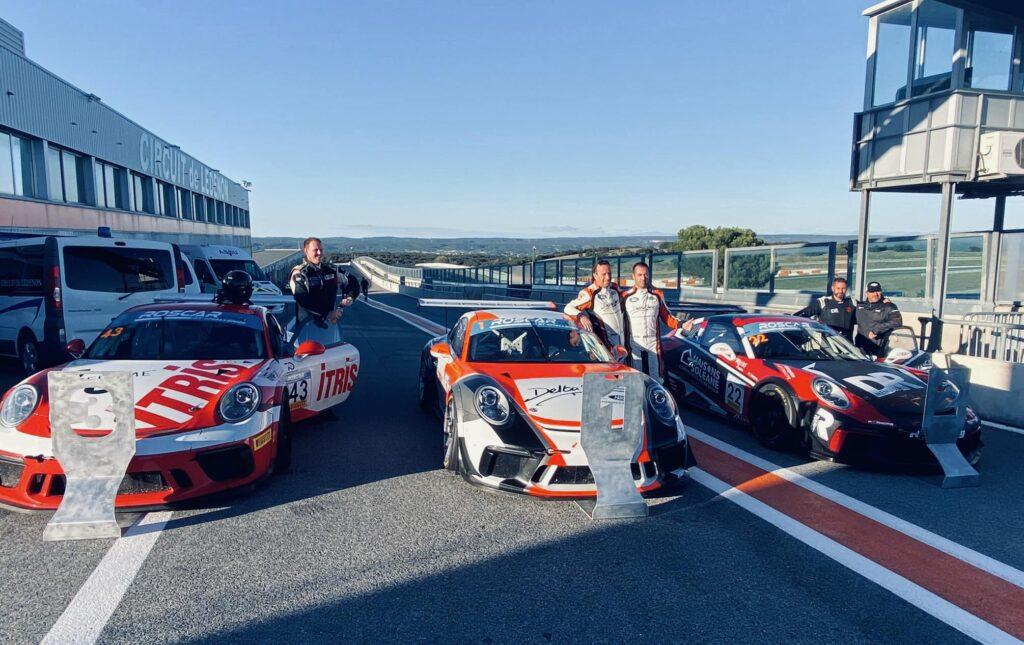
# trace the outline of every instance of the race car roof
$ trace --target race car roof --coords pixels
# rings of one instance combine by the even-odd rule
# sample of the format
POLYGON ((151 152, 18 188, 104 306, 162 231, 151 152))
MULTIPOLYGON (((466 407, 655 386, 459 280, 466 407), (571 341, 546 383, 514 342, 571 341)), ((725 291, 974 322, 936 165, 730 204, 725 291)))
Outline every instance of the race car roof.
POLYGON ((150 311, 182 311, 186 310, 197 311, 226 311, 241 314, 245 314, 256 315, 264 308, 253 305, 222 304, 205 301, 199 302, 163 303, 158 303, 140 304, 125 311, 127 312, 150 311))
POLYGON ((520 321, 524 322, 539 319, 562 320, 566 317, 561 311, 557 311, 534 309, 488 309, 470 313, 474 316, 479 315, 492 315, 499 318, 511 321, 520 321))
POLYGON ((709 321, 729 321, 738 326, 754 323, 771 322, 798 321, 806 321, 807 319, 791 315, 777 314, 773 315, 769 314, 727 314, 708 315, 705 319, 709 321))

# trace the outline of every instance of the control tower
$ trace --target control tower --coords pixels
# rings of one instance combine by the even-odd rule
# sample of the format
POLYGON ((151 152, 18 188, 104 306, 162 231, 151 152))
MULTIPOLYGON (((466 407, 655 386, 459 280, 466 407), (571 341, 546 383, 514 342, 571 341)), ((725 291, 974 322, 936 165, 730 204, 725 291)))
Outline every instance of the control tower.
POLYGON ((863 112, 855 114, 851 163, 851 189, 862 192, 856 261, 857 291, 863 295, 867 261, 872 192, 940 193, 939 236, 931 266, 933 316, 941 319, 946 301, 951 222, 955 198, 993 198, 993 248, 989 249, 986 273, 1003 281, 989 280, 981 300, 992 304, 999 300, 996 290, 1018 294, 1024 289, 1023 253, 999 253, 1007 196, 1024 194, 1024 2, 1017 0, 891 0, 869 7, 863 14, 869 18, 865 88, 863 112), (1017 257, 1016 266, 996 267, 999 257, 1017 257))

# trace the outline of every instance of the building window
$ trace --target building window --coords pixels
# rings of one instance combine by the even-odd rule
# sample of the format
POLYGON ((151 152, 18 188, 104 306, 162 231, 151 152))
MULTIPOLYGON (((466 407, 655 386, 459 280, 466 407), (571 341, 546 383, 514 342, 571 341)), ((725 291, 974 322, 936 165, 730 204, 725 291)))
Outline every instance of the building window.
POLYGON ((82 159, 78 156, 65 150, 61 150, 61 167, 63 178, 64 201, 71 203, 82 203, 82 199, 85 191, 82 190, 81 181, 84 176, 79 167, 82 159))
POLYGON ((4 132, 0 132, 0 193, 12 194, 22 196, 34 196, 35 192, 33 179, 34 175, 32 164, 33 154, 31 140, 4 132))
POLYGON ((215 200, 209 197, 205 198, 206 203, 206 207, 207 221, 213 223, 218 223, 217 216, 215 200))
POLYGON ((132 210, 138 212, 144 212, 144 198, 142 177, 134 173, 131 173, 132 187, 131 185, 132 203, 132 210))
POLYGON ((198 221, 206 221, 205 199, 201 195, 193 193, 193 195, 195 218, 198 221))
POLYGON ((116 170, 114 166, 104 162, 97 161, 95 165, 94 175, 96 196, 96 205, 101 207, 110 208, 119 208, 118 199, 117 183, 115 174, 116 170))
POLYGON ((907 4, 880 15, 877 20, 876 45, 874 55, 874 80, 872 100, 874 106, 882 105, 907 98, 906 90, 908 63, 910 53, 912 4, 907 4))
POLYGON ((978 89, 1009 90, 1013 56, 1013 26, 999 19, 968 13, 968 56, 965 74, 965 86, 978 89))
POLYGON ((956 47, 955 43, 956 27, 959 10, 943 3, 932 0, 927 0, 919 6, 915 48, 913 94, 919 95, 948 90, 951 86, 953 58, 956 47))
POLYGON ((185 219, 194 220, 192 208, 192 200, 190 191, 180 188, 177 189, 178 205, 178 217, 185 219))
POLYGON ((156 207, 156 201, 154 198, 154 181, 145 176, 132 173, 132 177, 134 193, 135 209, 138 212, 144 212, 152 214, 157 214, 156 207))
POLYGON ((170 184, 162 182, 157 182, 159 188, 158 197, 161 203, 161 214, 170 217, 177 217, 178 210, 176 203, 176 194, 175 187, 170 184))

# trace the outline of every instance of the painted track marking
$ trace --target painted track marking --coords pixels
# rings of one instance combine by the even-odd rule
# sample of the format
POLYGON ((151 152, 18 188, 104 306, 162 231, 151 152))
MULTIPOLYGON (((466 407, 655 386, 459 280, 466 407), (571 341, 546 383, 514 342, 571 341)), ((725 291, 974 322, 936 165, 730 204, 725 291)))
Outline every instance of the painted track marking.
POLYGON ((145 514, 118 539, 114 543, 41 642, 47 645, 71 643, 91 644, 98 640, 105 626, 123 598, 171 516, 173 511, 161 511, 145 514))
POLYGON ((990 421, 982 420, 982 424, 988 427, 1006 431, 1020 435, 1024 435, 1024 428, 1020 428, 1012 426, 1002 424, 990 421))
POLYGON ((363 303, 382 312, 387 313, 433 336, 446 333, 448 329, 435 322, 423 317, 396 307, 391 306, 374 300, 364 300, 363 303))

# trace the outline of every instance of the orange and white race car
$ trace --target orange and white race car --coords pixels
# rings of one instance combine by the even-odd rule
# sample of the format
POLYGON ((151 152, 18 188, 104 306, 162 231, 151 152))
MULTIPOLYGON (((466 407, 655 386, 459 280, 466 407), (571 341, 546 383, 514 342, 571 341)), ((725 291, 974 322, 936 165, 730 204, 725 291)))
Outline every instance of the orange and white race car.
MULTIPOLYGON (((36 373, 7 391, 0 405, 0 505, 37 510, 55 510, 61 501, 66 479, 53 453, 50 432, 47 376, 50 371, 128 371, 133 374, 137 451, 128 468, 115 501, 118 510, 164 506, 252 484, 272 472, 287 470, 291 461, 291 424, 331 408, 349 398, 359 370, 359 351, 345 342, 328 348, 309 340, 295 349, 285 341, 278 321, 262 306, 194 303, 153 304, 134 307, 117 316, 86 350, 81 340, 69 342, 68 351, 78 358, 64 365, 36 373)), ((113 428, 113 414, 99 414, 101 427, 113 428)))
MULTIPOLYGON (((491 488, 549 498, 583 498, 596 496, 596 486, 581 444, 582 384, 584 374, 634 372, 618 360, 626 353, 623 347, 614 348, 620 356, 614 356, 593 333, 583 330, 560 312, 512 308, 471 311, 462 315, 447 335, 431 339, 422 350, 418 392, 421 406, 443 417, 443 467, 461 474, 469 482, 491 488)), ((635 483, 643 494, 686 478, 686 468, 693 463, 685 428, 671 395, 656 381, 645 376, 644 440, 632 466, 635 483)), ((622 425, 623 394, 612 395, 613 427, 622 425)))

